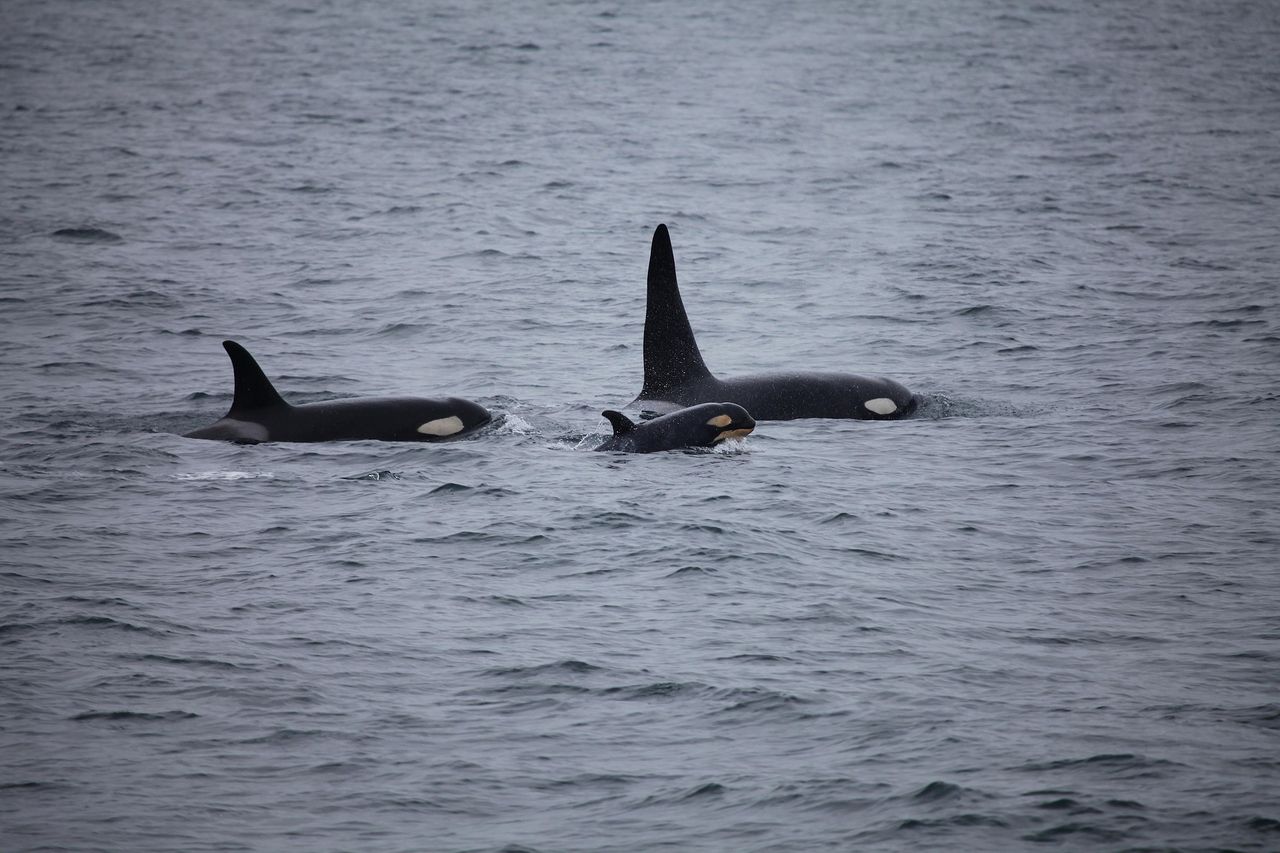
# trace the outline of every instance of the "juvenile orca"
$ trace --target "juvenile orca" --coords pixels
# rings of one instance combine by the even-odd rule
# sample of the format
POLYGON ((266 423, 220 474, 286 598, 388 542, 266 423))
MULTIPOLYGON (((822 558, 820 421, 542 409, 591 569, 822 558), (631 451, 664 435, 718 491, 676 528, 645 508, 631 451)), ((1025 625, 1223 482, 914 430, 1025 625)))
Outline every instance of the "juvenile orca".
POLYGON ((226 340, 223 345, 232 362, 234 374, 234 399, 226 416, 209 426, 187 433, 184 437, 250 443, 274 441, 293 442, 313 442, 351 440, 414 441, 437 441, 457 436, 482 426, 491 420, 491 414, 479 404, 459 398, 430 399, 401 397, 341 399, 293 406, 284 401, 248 351, 234 341, 226 340))
POLYGON ((613 426, 614 434, 595 450, 644 453, 690 447, 711 447, 726 439, 744 437, 754 429, 755 421, 742 406, 731 403, 705 403, 678 410, 638 425, 618 411, 608 410, 601 413, 613 426))
POLYGON ((629 406, 659 412, 706 401, 725 400, 740 404, 758 420, 783 420, 805 418, 897 419, 912 414, 918 403, 912 392, 893 380, 840 373, 792 372, 759 374, 725 379, 716 378, 706 367, 687 317, 678 286, 673 252, 667 228, 659 224, 653 236, 647 283, 647 303, 643 347, 644 376, 642 392, 629 406))

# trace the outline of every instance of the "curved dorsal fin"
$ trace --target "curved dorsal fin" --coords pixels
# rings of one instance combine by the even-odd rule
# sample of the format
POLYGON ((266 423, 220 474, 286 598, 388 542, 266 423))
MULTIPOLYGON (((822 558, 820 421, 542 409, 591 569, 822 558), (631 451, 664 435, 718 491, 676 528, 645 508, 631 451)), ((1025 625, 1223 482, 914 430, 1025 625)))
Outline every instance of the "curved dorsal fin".
POLYGON ((223 345, 232 362, 234 374, 234 398, 229 414, 233 414, 250 410, 289 405, 280 396, 249 352, 235 341, 225 340, 223 345))
POLYGON ((614 430, 614 436, 624 435, 634 430, 635 424, 621 412, 610 410, 602 411, 602 416, 609 420, 614 430))
POLYGON ((647 282, 647 300, 643 347, 644 373, 643 398, 657 398, 668 389, 691 380, 710 376, 695 339, 679 291, 672 247, 666 226, 659 223, 653 236, 647 282))

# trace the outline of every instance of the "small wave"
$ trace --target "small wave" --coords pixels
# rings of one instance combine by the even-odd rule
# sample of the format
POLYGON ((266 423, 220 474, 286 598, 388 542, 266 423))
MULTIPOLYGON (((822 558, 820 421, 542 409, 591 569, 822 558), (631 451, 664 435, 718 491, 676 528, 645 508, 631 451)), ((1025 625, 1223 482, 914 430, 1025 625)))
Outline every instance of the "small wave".
POLYGON ((899 829, 905 830, 922 829, 934 829, 954 827, 975 826, 1008 827, 1008 823, 1001 819, 993 816, 974 813, 964 813, 940 819, 909 819, 902 821, 899 825, 899 829))
POLYGON ((549 674, 561 674, 566 673, 583 674, 603 671, 603 668, 578 659, 565 659, 554 663, 524 667, 500 668, 485 671, 484 675, 503 676, 538 677, 549 674))
POLYGON ((819 523, 824 524, 840 523, 848 521, 857 521, 861 520, 859 516, 853 513, 844 511, 840 511, 821 520, 819 523))
POLYGON ((953 316, 974 316, 992 313, 996 313, 1000 311, 998 307, 988 304, 979 304, 953 311, 953 316))
POLYGON ((682 799, 687 800, 709 796, 717 796, 726 793, 729 789, 720 783, 710 782, 699 786, 690 790, 682 799))
MULTIPOLYGON (((0 573, 0 578, 24 583, 46 585, 53 585, 55 582, 49 579, 32 575, 25 575, 18 572, 6 571, 0 573)), ((0 625, 0 630, 3 630, 4 626, 0 625)))
POLYGON ((594 513, 582 513, 573 515, 570 520, 577 523, 588 523, 595 527, 607 529, 624 529, 642 526, 652 521, 649 517, 619 510, 613 510, 594 513))
POLYGON ((696 682, 656 682, 654 683, 608 688, 602 691, 604 695, 628 701, 636 700, 667 699, 701 693, 706 689, 706 685, 696 682))
POLYGON ((533 787, 543 790, 554 790, 564 788, 582 787, 589 790, 602 786, 624 786, 633 784, 641 779, 638 777, 608 773, 586 773, 567 779, 555 779, 533 782, 533 787))
POLYGON ((721 796, 728 792, 728 788, 723 784, 716 782, 709 782, 691 788, 653 794, 642 801, 641 805, 649 806, 670 804, 721 796))
POLYGON ((720 714, 736 714, 742 712, 750 712, 754 713, 774 711, 799 705, 809 705, 812 701, 789 693, 763 688, 749 688, 721 691, 721 697, 730 703, 720 709, 720 714))
POLYGON ((497 249, 490 248, 485 249, 445 256, 439 260, 445 261, 474 259, 479 259, 502 258, 507 257, 507 253, 497 249))
POLYGON ((719 571, 713 567, 689 566, 685 566, 671 572, 663 577, 667 578, 714 575, 719 574, 719 571))
MULTIPOLYGON (((124 607, 135 610, 140 608, 130 602, 120 597, 91 597, 73 594, 60 597, 56 600, 74 604, 88 604, 102 606, 113 606, 124 607)), ((95 535, 122 535, 122 532, 106 529, 93 530, 95 535)))
POLYGON ((1024 836, 1025 840, 1037 843, 1064 843, 1068 840, 1088 845, 1100 843, 1116 843, 1128 838, 1128 832, 1106 828, 1081 822, 1063 824, 1024 836))
POLYGON ((272 479, 276 476, 272 472, 220 471, 208 471, 206 472, 193 472, 174 475, 174 479, 192 481, 231 481, 253 479, 272 479))
POLYGON ((52 232, 51 236, 55 239, 66 242, 93 244, 115 244, 124 242, 122 237, 112 232, 97 228, 87 227, 73 228, 63 228, 52 232))
POLYGON ((679 525, 677 529, 682 533, 687 532, 691 533, 696 532, 702 532, 714 534, 724 534, 728 531, 722 526, 711 524, 688 523, 679 525))
POLYGON ((529 605, 526 602, 518 597, 506 595, 490 595, 481 600, 505 606, 525 607, 529 605))
POLYGON ((932 802, 955 798, 961 794, 965 789, 958 785, 934 780, 911 796, 917 801, 932 802))
POLYGON ((1219 272, 1232 271, 1234 267, 1219 262, 1206 260, 1198 258, 1182 257, 1171 265, 1176 268, 1210 272, 1219 272))
POLYGON ((40 791, 42 792, 67 790, 70 786, 63 783, 37 782, 13 782, 11 783, 0 783, 0 791, 40 791))
POLYGON ((507 413, 494 418, 495 419, 491 427, 493 435, 507 435, 526 436, 535 433, 535 428, 527 421, 518 415, 507 413))
POLYGON ((76 616, 59 621, 58 624, 75 625, 112 630, 117 630, 134 633, 140 633, 158 637, 165 636, 166 632, 152 628, 138 625, 102 616, 76 616))
POLYGON ((745 653, 718 658, 718 660, 741 662, 758 662, 771 663, 778 662, 793 663, 795 659, 789 657, 764 653, 745 653))
POLYGON ((1066 770, 1099 769, 1111 775, 1119 775, 1125 778, 1137 778, 1151 775, 1157 768, 1166 768, 1178 766, 1175 762, 1163 759, 1149 759, 1140 755, 1129 753, 1111 753, 1091 756, 1084 758, 1061 759, 1044 762, 1034 762, 1019 766, 1013 769, 1031 772, 1040 772, 1066 770))
POLYGON ((350 733, 318 729, 301 729, 283 728, 268 734, 237 741, 237 743, 245 745, 282 745, 304 740, 333 738, 338 739, 351 739, 358 736, 350 733))
POLYGON ((95 711, 86 712, 75 715, 70 718, 75 721, 95 721, 99 720, 112 721, 158 721, 162 722, 193 719, 199 718, 198 714, 191 712, 174 710, 165 712, 95 711))
POLYGON ((143 290, 139 289, 120 295, 86 299, 80 304, 87 307, 153 308, 164 308, 175 307, 179 301, 173 296, 167 293, 155 290, 143 290))
POLYGON ((188 666, 229 670, 242 669, 237 665, 226 661, 198 658, 177 657, 157 654, 137 654, 135 655, 123 655, 120 659, 143 663, 159 663, 172 664, 180 666, 188 666))
POLYGON ((839 549, 840 553, 857 558, 863 558, 876 561, 887 562, 901 561, 907 559, 907 555, 900 553, 889 553, 861 547, 848 547, 839 549))
POLYGON ((377 470, 366 472, 361 474, 349 475, 341 478, 347 480, 362 481, 403 480, 403 475, 398 472, 387 470, 377 470))
POLYGON ((1037 808, 1052 810, 1062 810, 1075 809, 1080 806, 1080 801, 1068 797, 1060 797, 1037 804, 1037 808))
POLYGON ((451 482, 447 482, 439 485, 432 489, 429 494, 442 494, 463 493, 475 490, 478 487, 451 482))
POLYGON ((421 324, 402 322, 396 322, 384 325, 372 333, 375 337, 389 337, 393 338, 409 336, 423 328, 421 324))

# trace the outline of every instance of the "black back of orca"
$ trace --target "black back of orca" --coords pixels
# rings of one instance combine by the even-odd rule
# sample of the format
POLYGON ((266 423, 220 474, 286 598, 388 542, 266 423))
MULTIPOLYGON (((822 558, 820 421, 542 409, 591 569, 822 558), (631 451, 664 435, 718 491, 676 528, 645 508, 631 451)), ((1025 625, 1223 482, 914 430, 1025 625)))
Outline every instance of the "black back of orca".
POLYGON ((485 408, 471 401, 453 397, 440 399, 400 397, 343 399, 291 406, 278 393, 249 352, 234 341, 227 340, 222 343, 233 364, 235 389, 233 402, 226 416, 209 426, 186 433, 184 437, 251 443, 271 441, 296 442, 315 442, 348 440, 437 441, 462 435, 488 423, 492 417, 485 408))
POLYGON ((757 420, 781 420, 808 418, 898 419, 913 413, 918 403, 914 394, 893 380, 842 373, 786 372, 752 375, 721 380, 708 370, 694 337, 679 291, 672 247, 666 226, 660 224, 653 235, 648 273, 646 315, 643 346, 644 382, 639 396, 630 405, 657 411, 717 400, 731 401, 745 407, 757 420))
POLYGON ((601 413, 610 422, 615 432, 595 450, 644 453, 695 447, 712 447, 727 439, 744 437, 754 429, 755 421, 743 407, 732 403, 705 403, 678 410, 638 425, 618 411, 608 410, 601 413))

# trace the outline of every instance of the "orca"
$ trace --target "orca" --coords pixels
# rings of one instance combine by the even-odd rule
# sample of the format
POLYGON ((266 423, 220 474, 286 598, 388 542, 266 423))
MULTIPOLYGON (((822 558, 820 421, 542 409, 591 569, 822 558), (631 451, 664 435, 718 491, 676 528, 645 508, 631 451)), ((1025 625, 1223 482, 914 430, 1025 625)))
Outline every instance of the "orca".
POLYGON ((804 418, 848 418, 882 420, 903 418, 914 412, 919 402, 914 394, 894 380, 841 373, 805 372, 766 373, 719 379, 707 368, 693 334, 679 291, 672 246, 666 225, 659 224, 653 236, 647 282, 647 301, 643 345, 644 378, 641 393, 627 406, 660 413, 680 407, 716 400, 732 401, 746 408, 756 420, 786 420, 804 418))
POLYGON ((756 422, 743 407, 732 403, 705 403, 678 410, 637 425, 619 411, 607 410, 601 413, 612 425, 614 434, 595 449, 605 451, 645 453, 692 447, 711 447, 726 439, 741 438, 752 432, 756 422))
POLYGON ((439 399, 398 397, 342 399, 290 406, 278 393, 250 353, 235 341, 227 340, 222 343, 232 362, 234 374, 234 397, 230 409, 224 417, 211 425, 185 434, 188 438, 219 440, 248 444, 264 442, 314 442, 356 440, 409 441, 437 441, 457 437, 487 424, 491 419, 490 413, 477 403, 454 397, 439 399))

